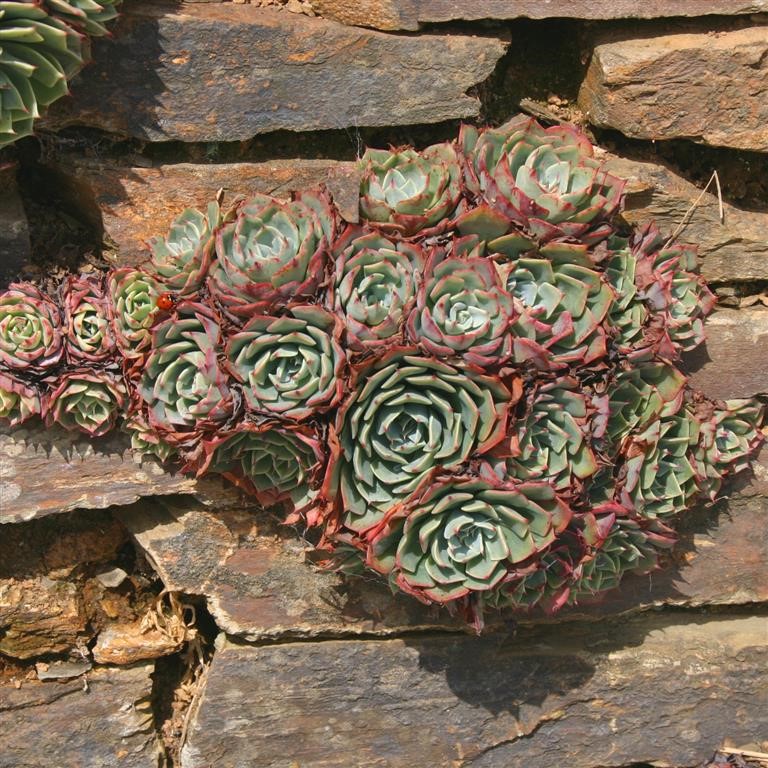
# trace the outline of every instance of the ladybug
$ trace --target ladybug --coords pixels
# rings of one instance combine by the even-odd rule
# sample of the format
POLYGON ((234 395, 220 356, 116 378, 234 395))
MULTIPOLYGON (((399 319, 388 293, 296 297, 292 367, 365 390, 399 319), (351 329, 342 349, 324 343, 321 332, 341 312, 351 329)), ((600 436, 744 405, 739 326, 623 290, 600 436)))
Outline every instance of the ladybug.
POLYGON ((161 294, 158 298, 156 302, 156 306, 160 309, 164 311, 168 311, 172 310, 175 306, 177 302, 176 298, 171 292, 166 292, 161 294))

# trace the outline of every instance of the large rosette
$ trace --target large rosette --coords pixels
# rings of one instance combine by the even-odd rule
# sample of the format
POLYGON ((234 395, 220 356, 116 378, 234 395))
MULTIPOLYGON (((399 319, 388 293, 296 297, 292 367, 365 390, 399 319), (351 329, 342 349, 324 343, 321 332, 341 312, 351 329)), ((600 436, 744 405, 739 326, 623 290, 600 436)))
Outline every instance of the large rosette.
POLYGON ((315 294, 321 282, 328 252, 336 231, 336 218, 330 198, 324 188, 314 192, 302 192, 289 202, 265 195, 256 195, 240 205, 233 221, 220 228, 216 237, 217 262, 213 266, 209 283, 212 293, 225 311, 235 319, 248 319, 257 311, 281 301, 307 299, 315 294))
POLYGON ((59 363, 64 353, 63 335, 59 310, 54 303, 32 284, 26 283, 13 283, 0 296, 0 362, 12 369, 42 372, 59 363))
POLYGON ((455 146, 449 142, 431 146, 420 152, 408 148, 393 151, 367 149, 360 161, 363 174, 360 192, 360 216, 370 224, 406 237, 434 234, 448 228, 461 203, 461 165, 455 146))
POLYGON ((597 459, 591 445, 591 427, 590 418, 592 409, 587 397, 579 389, 579 381, 571 377, 566 377, 543 384, 531 397, 528 410, 524 418, 515 424, 512 431, 512 456, 508 461, 507 469, 511 476, 521 480, 535 479, 548 481, 559 491, 577 491, 581 483, 596 472, 598 468, 597 459))
POLYGON ((186 209, 174 221, 165 237, 158 236, 149 240, 148 244, 151 254, 151 270, 154 275, 166 288, 182 297, 188 297, 197 293, 204 282, 213 258, 215 243, 215 233, 221 222, 221 214, 219 206, 216 202, 211 202, 205 214, 193 208, 186 209))
POLYGON ((449 602, 473 592, 488 592, 499 585, 513 566, 547 549, 568 523, 572 512, 547 483, 493 484, 477 479, 448 478, 439 481, 387 517, 371 537, 368 553, 368 565, 391 578, 400 589, 426 601, 449 602))
POLYGON ((91 437, 100 437, 113 429, 126 402, 127 390, 121 380, 107 373, 101 372, 76 372, 66 376, 44 400, 43 411, 48 426, 56 423, 68 430, 84 432, 91 437))
POLYGON ((237 429, 220 433, 203 443, 203 458, 197 469, 198 476, 208 472, 220 473, 255 497, 264 507, 282 503, 293 516, 304 512, 315 502, 324 458, 320 441, 315 433, 307 427, 295 425, 285 426, 268 421, 260 424, 246 423, 237 429))
POLYGON ((115 352, 115 344, 109 316, 108 304, 103 291, 101 280, 95 277, 71 277, 66 281, 63 293, 63 301, 65 313, 67 351, 71 360, 77 360, 86 363, 101 363, 109 360, 115 352))
POLYGON ((509 408, 520 394, 520 378, 511 378, 508 383, 512 391, 496 377, 484 375, 479 369, 451 364, 419 356, 416 349, 407 348, 391 352, 375 363, 360 369, 353 384, 353 393, 338 412, 336 423, 340 451, 330 466, 326 492, 329 498, 338 497, 342 508, 344 525, 360 533, 379 522, 386 512, 413 492, 436 470, 455 469, 474 454, 487 451, 503 439, 509 408))
POLYGON ((152 346, 137 390, 146 405, 150 426, 159 431, 164 438, 173 443, 189 441, 205 429, 220 423, 230 415, 232 408, 232 398, 225 374, 219 366, 218 355, 221 350, 221 334, 216 314, 205 305, 193 302, 180 302, 173 316, 155 326, 152 335, 152 346))
POLYGON ((358 351, 401 341, 401 330, 414 302, 424 264, 424 258, 421 248, 405 241, 395 241, 375 232, 365 232, 361 227, 349 226, 335 244, 335 278, 330 301, 334 309, 345 321, 347 343, 351 349, 358 351))
POLYGON ((428 260, 422 285, 418 293, 416 307, 409 317, 408 330, 411 341, 419 344, 428 352, 438 357, 458 355, 468 362, 483 367, 498 365, 506 361, 512 353, 512 339, 510 327, 514 315, 513 300, 504 288, 501 277, 493 261, 482 257, 484 247, 477 244, 477 238, 464 238, 454 241, 451 256, 444 249, 436 249, 428 260))
POLYGON ((514 337, 514 360, 521 363, 528 361, 541 368, 561 369, 567 366, 584 366, 604 358, 607 352, 607 335, 603 322, 614 299, 614 293, 598 272, 580 264, 554 263, 548 260, 521 258, 507 265, 506 287, 517 301, 519 314, 511 326, 514 337))
MULTIPOLYGON (((458 227, 464 233, 476 233, 492 241, 515 229, 522 230, 540 244, 558 240, 579 240, 592 245, 609 236, 614 231, 609 221, 619 208, 624 182, 608 173, 593 156, 592 146, 586 136, 570 126, 541 127, 534 119, 521 115, 499 128, 480 131, 469 125, 462 126, 460 142, 466 157, 466 182, 469 189, 480 201, 480 205, 459 220, 458 227)), ((503 239, 501 243, 492 243, 492 248, 506 251, 503 239)))
POLYGON ((159 283, 154 278, 143 271, 129 268, 121 268, 111 271, 108 281, 108 293, 111 306, 113 325, 117 344, 123 356, 129 359, 141 358, 146 352, 151 342, 151 327, 158 318, 157 300, 161 292, 159 283))
POLYGON ((232 373, 243 385, 243 392, 247 407, 253 411, 295 420, 302 420, 337 405, 341 397, 344 384, 342 374, 346 360, 339 342, 343 327, 340 320, 316 305, 290 305, 281 316, 257 316, 250 320, 241 331, 231 337, 226 348, 227 364, 232 373))

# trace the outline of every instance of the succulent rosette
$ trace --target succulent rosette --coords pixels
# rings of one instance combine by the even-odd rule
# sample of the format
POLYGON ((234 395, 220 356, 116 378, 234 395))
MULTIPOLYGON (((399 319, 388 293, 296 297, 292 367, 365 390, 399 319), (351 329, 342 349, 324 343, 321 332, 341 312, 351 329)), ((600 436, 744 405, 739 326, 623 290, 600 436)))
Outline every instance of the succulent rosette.
POLYGON ((335 244, 335 276, 330 303, 343 320, 346 328, 347 345, 353 350, 358 351, 400 342, 402 327, 414 303, 424 266, 424 256, 421 248, 406 241, 394 241, 377 232, 368 232, 357 226, 349 226, 335 244))
POLYGON ((122 355, 130 360, 143 357, 151 343, 151 328, 158 318, 160 313, 157 306, 157 301, 162 291, 160 285, 156 279, 142 270, 127 268, 120 268, 112 271, 109 276, 107 285, 115 339, 122 355))
POLYGON ((41 400, 38 392, 34 387, 15 377, 0 371, 0 421, 4 421, 12 427, 19 425, 31 417, 41 413, 41 400))
POLYGON ((439 357, 460 356, 469 363, 483 367, 498 365, 506 361, 512 354, 512 338, 510 327, 514 314, 513 299, 507 292, 494 262, 482 257, 483 246, 477 244, 477 238, 466 238, 455 241, 451 256, 444 249, 436 249, 429 258, 415 308, 410 314, 407 327, 411 342, 420 344, 427 352, 439 357))
POLYGON ((12 370, 35 372, 44 372, 60 362, 64 353, 63 333, 60 312, 57 306, 35 286, 29 283, 12 283, 8 289, 0 294, 0 362, 12 370))
POLYGON ((336 218, 330 197, 323 187, 316 191, 299 193, 289 202, 265 195, 257 195, 241 203, 232 221, 221 227, 216 234, 217 261, 212 268, 209 283, 211 291, 223 309, 234 319, 248 319, 256 312, 282 301, 308 299, 314 296, 322 280, 329 249, 336 232, 336 218))
POLYGON ((213 258, 215 246, 215 233, 221 222, 221 213, 218 203, 212 202, 208 206, 205 214, 193 208, 186 209, 173 222, 167 235, 151 238, 148 242, 151 254, 151 272, 165 288, 181 297, 190 297, 197 293, 205 281, 213 258))
POLYGON ((225 353, 229 370, 242 385, 247 408, 255 412, 295 420, 302 420, 336 406, 341 398, 344 386, 343 371, 347 360, 339 343, 343 326, 337 317, 315 305, 292 304, 279 316, 256 316, 228 340, 225 353))
POLYGON ((698 262, 695 246, 667 242, 654 224, 648 224, 632 237, 631 246, 637 260, 636 284, 640 295, 657 316, 674 349, 678 351, 691 351, 704 341, 704 318, 715 308, 716 300, 698 271, 698 262))
POLYGON ((575 569, 569 597, 571 602, 577 602, 581 599, 591 598, 617 586, 627 573, 642 575, 658 568, 660 554, 674 546, 676 540, 672 529, 658 521, 646 521, 634 519, 623 514, 609 513, 599 516, 588 514, 582 518, 583 536, 591 551, 575 569))
POLYGON ((65 283, 62 297, 65 312, 66 338, 67 353, 70 359, 90 363, 101 363, 107 361, 114 355, 115 347, 107 300, 104 294, 101 280, 96 277, 70 277, 65 283))
POLYGON ((127 400, 127 391, 123 382, 118 378, 106 372, 92 372, 85 371, 71 373, 62 380, 45 399, 43 405, 43 414, 49 427, 55 423, 70 431, 80 431, 92 437, 101 437, 113 429, 127 400))
POLYGON ((407 237, 435 234, 450 228, 451 220, 462 207, 461 164, 455 145, 449 142, 431 146, 420 152, 409 148, 403 149, 383 150, 367 149, 359 163, 363 173, 360 191, 360 214, 370 225, 407 237))
POLYGON ((400 589, 425 601, 447 602, 456 600, 474 592, 486 593, 499 585, 513 566, 547 549, 566 526, 572 511, 555 493, 551 486, 544 483, 492 484, 480 479, 446 478, 437 481, 420 495, 412 497, 404 506, 387 516, 371 537, 368 552, 368 565, 389 577, 400 589))
POLYGON ((152 345, 137 390, 146 405, 149 425, 171 444, 188 443, 203 430, 221 423, 231 414, 233 405, 227 377, 219 365, 218 356, 221 351, 221 334, 217 316, 208 306, 193 302, 179 302, 172 316, 157 325, 152 332, 152 345))
POLYGON ((655 420, 645 429, 626 438, 622 450, 625 456, 625 461, 620 477, 622 481, 620 499, 624 505, 635 510, 642 518, 669 518, 686 507, 691 499, 702 489, 694 457, 694 451, 699 439, 700 426, 698 421, 683 409, 679 414, 655 420))
POLYGON ((0 38, 3 42, 0 58, 0 78, 3 84, 0 101, 0 148, 32 133, 34 120, 39 117, 47 106, 68 93, 67 81, 80 71, 88 57, 87 41, 74 29, 60 19, 52 17, 40 3, 26 2, 11 2, 3 0, 0 4, 0 38))
POLYGON ((512 324, 514 360, 519 363, 530 362, 541 369, 562 369, 568 366, 585 366, 603 359, 607 352, 607 333, 603 323, 614 299, 613 291, 597 271, 578 264, 556 264, 544 259, 521 258, 507 265, 505 286, 517 301, 519 314, 512 324))
POLYGON ((700 420, 699 444, 696 449, 695 457, 704 488, 708 496, 713 499, 719 491, 723 478, 727 475, 747 469, 750 465, 750 459, 765 439, 760 427, 764 414, 764 409, 757 401, 750 399, 734 399, 721 402, 719 408, 714 408, 708 403, 699 403, 695 414, 700 420))
POLYGON ((597 459, 591 445, 591 405, 586 395, 581 392, 579 381, 572 377, 564 377, 544 384, 531 396, 528 410, 524 418, 512 426, 512 457, 508 459, 507 470, 512 477, 521 480, 547 480, 556 490, 567 492, 570 488, 577 492, 581 483, 595 473, 598 468, 597 459))
POLYGON ((420 356, 414 348, 404 348, 390 353, 371 365, 360 368, 352 385, 353 392, 337 413, 335 430, 339 441, 339 451, 332 461, 326 483, 326 494, 341 505, 343 523, 352 531, 363 532, 379 522, 390 509, 413 493, 435 472, 457 468, 473 455, 488 451, 503 439, 509 408, 520 396, 520 379, 512 377, 506 384, 474 367, 454 365, 420 356))
MULTIPOLYGON (((608 173, 594 157, 591 143, 584 135, 571 126, 542 127, 533 119, 521 115, 497 129, 479 130, 471 126, 463 125, 459 141, 466 158, 465 175, 467 187, 481 203, 456 223, 463 234, 476 233, 488 240, 497 240, 514 229, 523 230, 537 242, 543 244, 558 240, 580 240, 591 246, 609 236, 613 230, 610 220, 619 208, 624 182, 608 173)), ((495 244, 503 251, 503 242, 495 244)))
POLYGON ((203 442, 203 459, 197 468, 198 475, 210 472, 221 474, 257 499, 264 507, 283 503, 294 516, 304 512, 315 503, 324 462, 324 453, 318 436, 307 427, 295 425, 284 426, 269 421, 260 424, 246 423, 237 429, 219 433, 214 437, 203 442))

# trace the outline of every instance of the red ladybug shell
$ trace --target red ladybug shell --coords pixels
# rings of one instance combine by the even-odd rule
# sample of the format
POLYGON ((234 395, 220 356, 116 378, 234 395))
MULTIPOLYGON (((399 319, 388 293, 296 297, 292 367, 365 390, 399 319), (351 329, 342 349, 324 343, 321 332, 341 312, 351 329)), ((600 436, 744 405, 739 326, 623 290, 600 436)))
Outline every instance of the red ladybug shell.
POLYGON ((175 297, 169 292, 165 292, 159 296, 156 302, 156 306, 160 309, 166 311, 173 309, 176 303, 175 297))

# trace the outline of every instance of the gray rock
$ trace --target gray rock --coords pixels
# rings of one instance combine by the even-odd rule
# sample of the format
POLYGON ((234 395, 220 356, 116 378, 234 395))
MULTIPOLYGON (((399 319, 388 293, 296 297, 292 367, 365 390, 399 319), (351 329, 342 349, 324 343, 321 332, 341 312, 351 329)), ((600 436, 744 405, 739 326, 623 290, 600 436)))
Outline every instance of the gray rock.
POLYGON ((688 139, 705 144, 768 152, 768 35, 763 25, 731 31, 653 36, 608 42, 596 46, 579 97, 579 105, 592 125, 619 130, 628 137, 656 140, 688 139))
POLYGON ((130 440, 119 432, 95 441, 85 436, 55 428, 47 429, 37 423, 29 422, 20 427, 12 428, 0 424, 0 524, 23 521, 81 508, 105 508, 112 505, 133 503, 142 496, 185 493, 198 494, 209 502, 224 506, 240 503, 241 493, 219 478, 195 479, 170 470, 151 459, 140 462, 130 453, 130 440))
POLYGON ((642 225, 654 220, 663 234, 670 236, 677 231, 677 242, 693 243, 698 246, 702 272, 708 282, 715 284, 741 281, 768 280, 768 213, 741 210, 727 203, 723 204, 724 219, 721 223, 718 198, 710 192, 702 194, 702 190, 661 165, 622 158, 605 153, 607 170, 627 180, 625 204, 623 216, 631 225, 642 225))
POLYGON ((21 279, 23 267, 27 265, 31 256, 31 247, 27 217, 18 190, 15 177, 15 166, 0 168, 0 288, 4 287, 12 280, 21 279))
POLYGON ((238 4, 198 4, 172 8, 149 3, 128 5, 112 39, 94 44, 94 61, 72 85, 72 99, 61 100, 48 112, 47 127, 82 125, 151 141, 181 140, 190 142, 241 141, 262 133, 284 129, 298 131, 427 123, 478 115, 481 102, 466 91, 487 78, 506 49, 507 41, 491 35, 433 34, 402 36, 352 29, 328 20, 238 4))
POLYGON ((763 677, 768 654, 768 620, 764 617, 683 618, 678 616, 647 616, 624 624, 574 625, 479 638, 428 636, 396 640, 334 641, 255 647, 221 644, 215 655, 182 754, 182 768, 316 768, 446 766, 481 768, 562 765, 577 768, 647 762, 689 766, 703 763, 726 737, 736 743, 759 742, 768 730, 768 688, 763 677))
POLYGON ((159 750, 150 707, 152 664, 133 667, 91 670, 86 677, 68 681, 49 682, 25 681, 19 689, 0 686, 0 768, 117 768, 156 768, 159 760, 159 750))
POLYGON ((465 20, 530 18, 534 19, 555 18, 602 19, 675 17, 758 13, 768 10, 767 0, 677 0, 673 3, 663 0, 647 0, 639 4, 636 0, 514 0, 475 0, 471 3, 454 0, 359 0, 353 3, 346 0, 311 0, 314 9, 325 16, 344 23, 387 30, 417 30, 422 23, 465 20))

